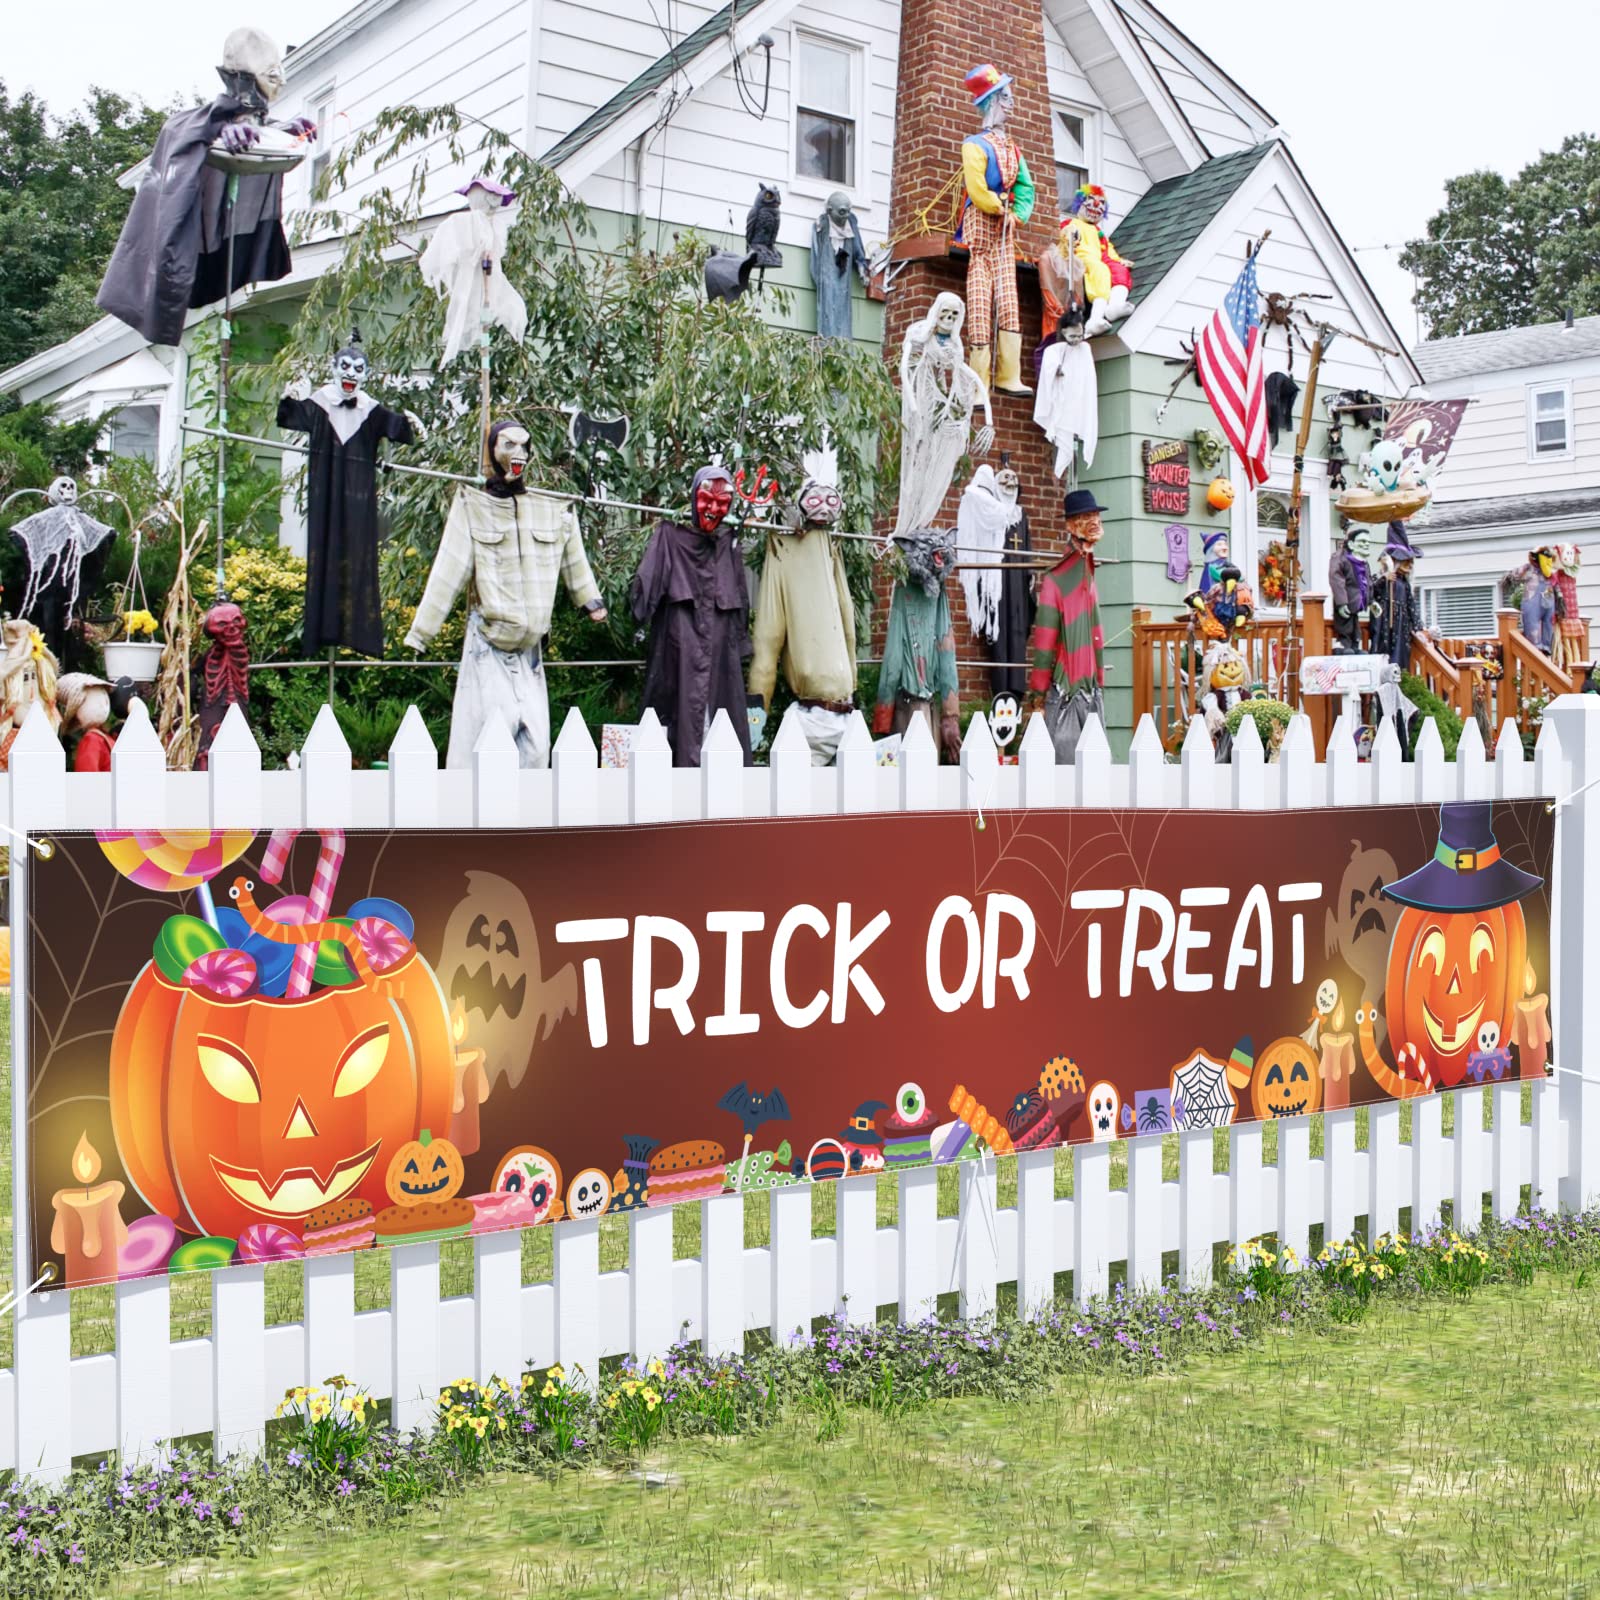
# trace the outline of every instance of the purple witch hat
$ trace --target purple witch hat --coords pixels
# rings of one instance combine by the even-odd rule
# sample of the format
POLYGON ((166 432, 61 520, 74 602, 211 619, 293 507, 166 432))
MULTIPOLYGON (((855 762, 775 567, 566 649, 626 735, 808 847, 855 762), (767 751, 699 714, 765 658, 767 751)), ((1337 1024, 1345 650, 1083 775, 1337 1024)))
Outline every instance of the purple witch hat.
POLYGON ((480 176, 470 180, 455 191, 464 196, 469 196, 475 188, 498 198, 502 208, 510 205, 516 200, 516 192, 511 188, 480 176))
POLYGON ((1446 803, 1440 806, 1440 835, 1433 858, 1412 874, 1383 889, 1384 896, 1402 905, 1439 912, 1469 912, 1496 908, 1515 902, 1542 884, 1542 878, 1517 868, 1503 858, 1492 830, 1492 804, 1486 802, 1446 803))

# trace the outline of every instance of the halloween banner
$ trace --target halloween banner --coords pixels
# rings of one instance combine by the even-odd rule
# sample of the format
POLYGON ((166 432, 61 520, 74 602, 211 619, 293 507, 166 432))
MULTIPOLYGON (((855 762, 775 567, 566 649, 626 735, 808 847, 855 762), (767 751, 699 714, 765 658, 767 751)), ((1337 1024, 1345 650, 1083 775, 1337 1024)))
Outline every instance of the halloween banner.
POLYGON ((515 832, 57 834, 51 860, 30 860, 26 1138, 34 1257, 55 1260, 68 1285, 437 1240, 857 1174, 1315 1112, 1547 1071, 1550 1058, 1549 885, 1554 824, 1539 801, 1252 814, 1086 810, 908 815, 515 832))
POLYGON ((1422 463, 1436 474, 1441 469, 1458 430, 1466 408, 1472 402, 1467 399, 1446 399, 1442 400, 1406 400, 1390 403, 1382 439, 1399 441, 1407 449, 1419 452, 1422 463))

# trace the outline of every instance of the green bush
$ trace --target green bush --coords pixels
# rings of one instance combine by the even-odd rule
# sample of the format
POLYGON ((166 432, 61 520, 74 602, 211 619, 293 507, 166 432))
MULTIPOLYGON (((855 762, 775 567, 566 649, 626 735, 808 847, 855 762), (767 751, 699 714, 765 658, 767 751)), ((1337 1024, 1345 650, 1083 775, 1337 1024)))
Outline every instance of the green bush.
MULTIPOLYGON (((1430 717, 1438 726, 1446 760, 1453 760, 1463 726, 1461 718, 1441 699, 1430 690, 1419 676, 1404 672, 1401 682, 1402 691, 1416 705, 1423 716, 1430 717)), ((1421 725, 1420 716, 1413 732, 1413 744, 1421 725)))

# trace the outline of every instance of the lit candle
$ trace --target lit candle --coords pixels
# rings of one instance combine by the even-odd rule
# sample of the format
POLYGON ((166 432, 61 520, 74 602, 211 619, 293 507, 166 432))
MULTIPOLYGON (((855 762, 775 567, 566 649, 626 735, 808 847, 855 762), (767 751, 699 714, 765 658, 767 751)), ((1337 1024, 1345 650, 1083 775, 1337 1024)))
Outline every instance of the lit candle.
POLYGON ((119 1211, 126 1187, 115 1179, 96 1184, 102 1161, 84 1131, 69 1163, 77 1185, 57 1191, 51 1199, 55 1214, 51 1234, 51 1248, 64 1257, 66 1264, 65 1284, 69 1287, 115 1279, 119 1271, 119 1254, 128 1242, 128 1231, 119 1211))
POLYGON ((1328 1110, 1348 1108, 1350 1101, 1350 1081, 1354 1068, 1353 1035, 1343 1031, 1346 1010, 1341 999, 1333 1011, 1330 1024, 1322 1029, 1319 1040, 1321 1052, 1320 1070, 1324 1081, 1324 1108, 1328 1110))
POLYGON ((452 1013, 452 1033, 455 1046, 455 1079, 448 1138, 464 1156, 479 1150, 481 1141, 479 1107, 488 1097, 490 1087, 486 1069, 486 1052, 480 1048, 462 1048, 466 1027, 463 1002, 457 996, 452 1013))
POLYGON ((1530 962, 1525 964, 1525 997, 1515 1003, 1511 1041, 1518 1047, 1519 1074, 1524 1080, 1545 1078, 1549 1044, 1553 1038, 1548 1018, 1549 999, 1547 995, 1535 994, 1536 974, 1530 962))

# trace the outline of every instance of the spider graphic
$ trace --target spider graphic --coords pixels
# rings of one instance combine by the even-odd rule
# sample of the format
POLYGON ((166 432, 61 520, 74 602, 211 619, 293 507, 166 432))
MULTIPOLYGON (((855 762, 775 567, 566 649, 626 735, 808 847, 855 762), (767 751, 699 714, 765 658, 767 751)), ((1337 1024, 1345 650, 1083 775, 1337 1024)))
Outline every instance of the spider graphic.
POLYGON ((1168 1131, 1170 1120, 1168 1108, 1156 1094, 1151 1093, 1139 1107, 1137 1116, 1139 1131, 1144 1134, 1168 1131))
POLYGON ((1006 1120, 1008 1130, 1014 1137, 1031 1123, 1045 1102, 1042 1096, 1036 1089, 1026 1089, 1017 1094, 1007 1115, 1006 1120))

